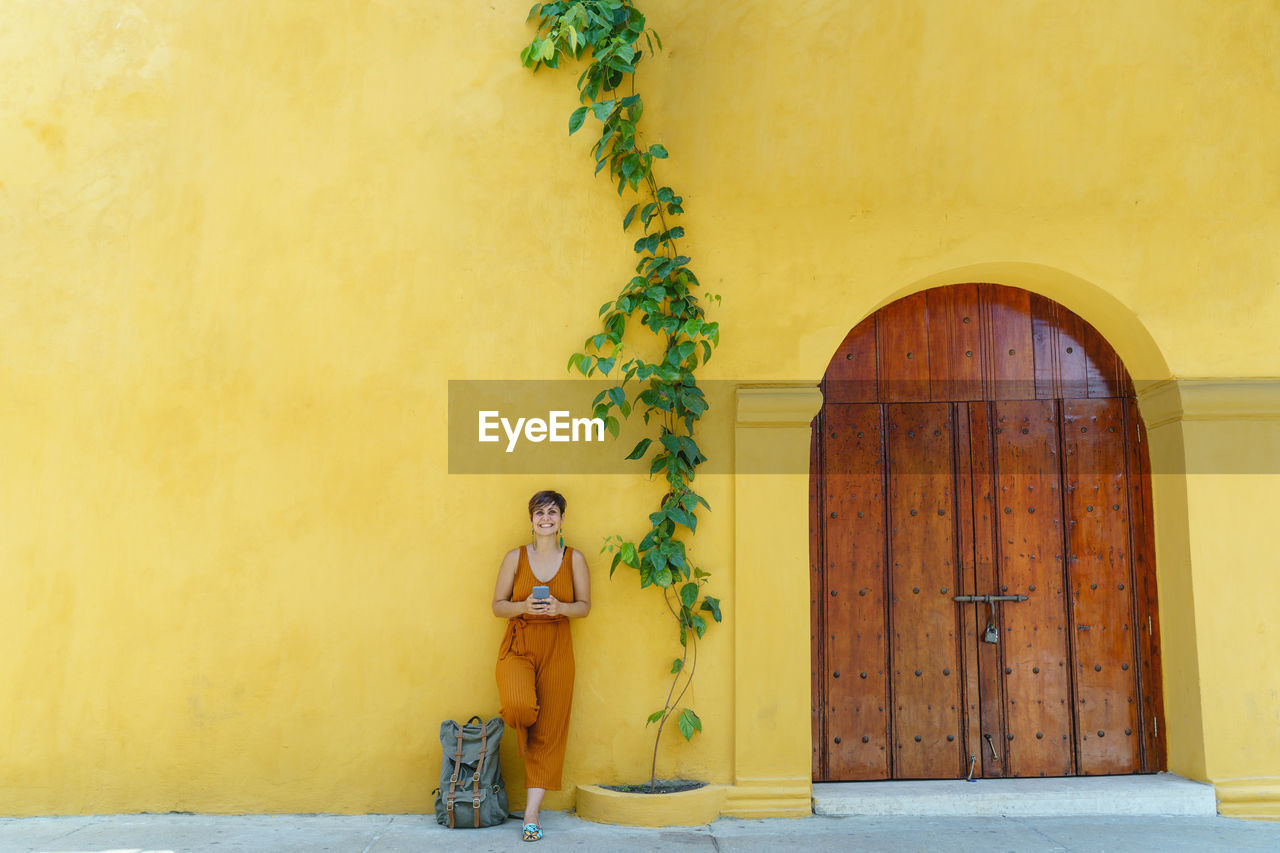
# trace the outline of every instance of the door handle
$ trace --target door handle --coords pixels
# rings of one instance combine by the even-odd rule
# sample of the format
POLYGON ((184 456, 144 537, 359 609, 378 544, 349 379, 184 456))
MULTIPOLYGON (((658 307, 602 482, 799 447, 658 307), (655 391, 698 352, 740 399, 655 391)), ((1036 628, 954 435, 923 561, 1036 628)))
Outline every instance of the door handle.
POLYGON ((1030 600, 1027 595, 957 595, 953 596, 953 601, 960 602, 971 602, 990 603, 1000 601, 1013 601, 1018 602, 1030 600))

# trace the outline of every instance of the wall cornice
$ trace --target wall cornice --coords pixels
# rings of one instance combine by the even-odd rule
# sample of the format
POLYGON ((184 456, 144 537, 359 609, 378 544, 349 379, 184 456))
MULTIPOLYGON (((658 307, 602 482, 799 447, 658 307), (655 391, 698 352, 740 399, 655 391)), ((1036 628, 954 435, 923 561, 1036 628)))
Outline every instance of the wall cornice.
POLYGON ((1137 396, 1148 431, 1179 421, 1270 420, 1280 420, 1280 378, 1259 377, 1255 378, 1173 378, 1148 384, 1138 390, 1137 396))
POLYGON ((736 426, 741 427, 757 427, 774 428, 788 426, 808 426, 821 408, 823 397, 816 383, 797 383, 788 385, 746 386, 737 388, 736 426))

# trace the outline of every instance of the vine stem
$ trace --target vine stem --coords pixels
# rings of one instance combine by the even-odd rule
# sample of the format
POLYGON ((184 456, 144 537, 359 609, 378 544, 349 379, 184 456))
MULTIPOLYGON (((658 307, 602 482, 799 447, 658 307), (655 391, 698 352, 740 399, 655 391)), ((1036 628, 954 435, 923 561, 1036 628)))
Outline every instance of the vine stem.
MULTIPOLYGON (((691 627, 686 633, 686 640, 693 645, 693 661, 686 669, 684 665, 689 656, 689 645, 685 645, 681 661, 681 668, 672 680, 665 706, 665 712, 659 721, 651 763, 650 793, 656 788, 656 763, 662 731, 671 714, 682 699, 690 684, 697 664, 697 641, 696 632, 691 627), (685 684, 673 702, 672 698, 682 675, 685 675, 685 684)), ((670 600, 671 587, 665 587, 664 592, 664 601, 674 618, 679 622, 679 616, 670 600)))

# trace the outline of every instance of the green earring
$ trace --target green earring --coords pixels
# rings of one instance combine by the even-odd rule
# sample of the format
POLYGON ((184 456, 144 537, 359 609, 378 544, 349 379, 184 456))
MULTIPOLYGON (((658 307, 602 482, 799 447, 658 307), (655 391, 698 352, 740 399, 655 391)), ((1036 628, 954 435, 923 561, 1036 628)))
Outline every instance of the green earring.
POLYGON ((564 547, 563 531, 561 529, 559 537, 559 546, 562 550, 564 547))

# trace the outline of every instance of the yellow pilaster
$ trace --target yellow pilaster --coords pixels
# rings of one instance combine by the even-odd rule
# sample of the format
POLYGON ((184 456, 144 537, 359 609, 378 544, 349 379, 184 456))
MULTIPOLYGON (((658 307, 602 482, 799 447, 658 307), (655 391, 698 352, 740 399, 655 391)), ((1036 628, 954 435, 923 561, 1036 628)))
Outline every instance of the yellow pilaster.
POLYGON ((1280 681, 1280 625, 1275 618, 1275 602, 1280 599, 1280 575, 1275 570, 1274 509, 1280 497, 1280 380, 1238 379, 1174 379, 1143 390, 1140 400, 1151 439, 1166 712, 1170 771, 1215 783, 1222 815, 1280 819, 1280 779, 1275 758, 1280 755, 1280 698, 1275 690, 1280 681))
POLYGON ((723 813, 739 817, 803 816, 811 813, 811 759, 809 663, 808 478, 811 421, 821 407, 822 397, 815 384, 738 389, 735 431, 735 680, 734 787, 727 792, 723 813))

